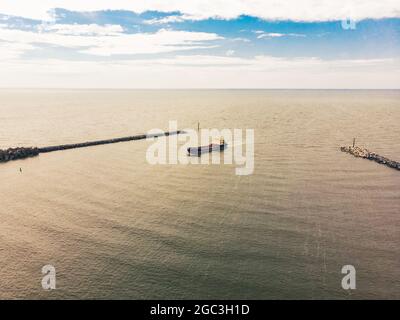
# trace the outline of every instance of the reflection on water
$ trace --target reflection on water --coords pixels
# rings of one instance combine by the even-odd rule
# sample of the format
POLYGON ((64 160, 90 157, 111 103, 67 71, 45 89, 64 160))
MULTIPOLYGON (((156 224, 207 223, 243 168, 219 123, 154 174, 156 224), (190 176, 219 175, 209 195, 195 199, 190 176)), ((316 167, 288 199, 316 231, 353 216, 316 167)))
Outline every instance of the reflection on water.
POLYGON ((235 176, 234 165, 151 165, 146 162, 146 150, 151 141, 139 141, 45 154, 35 158, 0 165, 0 262, 0 298, 322 298, 400 298, 399 276, 400 236, 400 177, 398 171, 341 153, 339 147, 350 143, 355 136, 359 144, 390 158, 400 161, 400 91, 263 91, 259 90, 191 91, 1 90, 0 95, 0 148, 12 146, 40 146, 88 141, 143 133, 152 128, 167 129, 169 120, 177 120, 180 128, 197 128, 197 121, 209 128, 251 128, 255 130, 255 173, 249 176, 235 176), (41 267, 48 264, 55 265, 57 272, 57 291, 46 292, 41 289, 41 267), (357 268, 357 290, 350 293, 341 288, 341 267, 348 263, 357 268))

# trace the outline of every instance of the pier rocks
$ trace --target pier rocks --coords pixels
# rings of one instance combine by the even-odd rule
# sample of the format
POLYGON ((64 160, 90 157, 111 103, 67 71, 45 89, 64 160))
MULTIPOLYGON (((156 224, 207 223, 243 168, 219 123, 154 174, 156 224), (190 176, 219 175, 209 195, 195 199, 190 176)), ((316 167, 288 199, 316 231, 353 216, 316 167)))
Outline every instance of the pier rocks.
POLYGON ((400 162, 395 161, 379 155, 373 152, 371 152, 367 149, 356 146, 344 146, 339 149, 343 152, 345 152, 353 155, 353 156, 362 158, 377 162, 378 163, 383 164, 394 169, 399 170, 400 170, 400 162))
POLYGON ((184 134, 185 132, 181 130, 177 130, 179 131, 163 132, 152 134, 147 134, 124 137, 117 138, 104 140, 93 141, 81 143, 60 145, 55 146, 43 147, 39 148, 33 147, 23 148, 25 147, 15 148, 11 148, 4 150, 0 150, 0 163, 9 161, 14 160, 22 159, 39 155, 41 153, 45 153, 64 150, 80 148, 123 142, 129 141, 140 140, 157 137, 184 134))
POLYGON ((11 148, 3 150, 0 149, 0 162, 6 162, 8 161, 22 159, 32 157, 39 155, 39 151, 38 148, 28 147, 29 148, 20 147, 18 148, 11 148))
POLYGON ((141 140, 149 138, 159 137, 163 136, 176 135, 184 133, 183 131, 179 130, 178 131, 168 132, 164 132, 157 134, 147 134, 131 136, 104 140, 93 141, 81 143, 61 145, 56 146, 44 147, 38 149, 40 153, 45 153, 64 150, 80 148, 109 144, 138 140, 141 140))

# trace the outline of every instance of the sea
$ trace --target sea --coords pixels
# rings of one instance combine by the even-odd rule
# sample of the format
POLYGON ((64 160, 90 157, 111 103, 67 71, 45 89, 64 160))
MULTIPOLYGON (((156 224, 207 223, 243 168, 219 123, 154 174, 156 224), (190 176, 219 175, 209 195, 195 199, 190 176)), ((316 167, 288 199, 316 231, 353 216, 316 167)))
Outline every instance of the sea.
POLYGON ((0 299, 400 299, 400 172, 388 167, 341 152, 339 147, 355 143, 390 159, 400 161, 400 90, 136 90, 64 89, 0 89, 0 148, 56 145, 122 137, 145 133, 153 129, 168 130, 170 121, 176 121, 180 129, 196 129, 199 122, 201 128, 254 130, 254 171, 247 175, 236 175, 235 164, 149 163, 146 153, 154 141, 142 140, 41 154, 37 157, 0 164, 0 299), (44 266, 54 266, 55 290, 44 290, 44 266), (354 266, 355 288, 343 288, 346 266, 354 266))

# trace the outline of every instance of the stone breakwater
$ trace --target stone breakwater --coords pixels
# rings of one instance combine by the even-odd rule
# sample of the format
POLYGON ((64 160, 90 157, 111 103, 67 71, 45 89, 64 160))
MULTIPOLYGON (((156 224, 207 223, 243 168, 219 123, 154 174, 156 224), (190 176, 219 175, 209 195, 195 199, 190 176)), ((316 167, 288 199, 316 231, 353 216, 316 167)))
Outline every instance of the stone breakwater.
POLYGON ((162 132, 155 134, 147 134, 140 135, 117 138, 104 140, 95 141, 73 144, 69 144, 53 146, 37 148, 35 147, 23 148, 25 147, 15 148, 11 148, 4 150, 0 150, 0 163, 15 160, 23 159, 31 157, 37 156, 41 153, 45 153, 64 150, 80 148, 109 144, 129 141, 146 139, 172 135, 183 134, 185 131, 177 130, 179 131, 167 132, 162 132))
POLYGON ((346 147, 341 147, 341 151, 344 152, 351 154, 356 157, 358 157, 370 160, 387 166, 397 170, 400 170, 400 162, 395 161, 379 155, 364 148, 363 148, 356 146, 344 146, 346 147))
POLYGON ((22 159, 39 155, 39 149, 30 147, 28 148, 21 147, 17 148, 11 148, 4 150, 0 150, 0 162, 6 162, 8 161, 22 159))

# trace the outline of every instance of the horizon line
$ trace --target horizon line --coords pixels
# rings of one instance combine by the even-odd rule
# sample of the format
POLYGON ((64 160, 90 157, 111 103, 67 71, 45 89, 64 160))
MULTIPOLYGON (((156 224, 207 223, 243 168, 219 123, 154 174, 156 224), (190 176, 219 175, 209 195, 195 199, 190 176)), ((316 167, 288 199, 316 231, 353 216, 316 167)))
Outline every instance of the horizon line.
POLYGON ((167 87, 165 88, 137 87, 121 87, 117 88, 109 87, 0 87, 0 90, 400 90, 400 87, 396 88, 261 88, 263 87, 257 88, 232 88, 228 87, 214 88, 199 87, 187 88, 172 88, 167 87))

